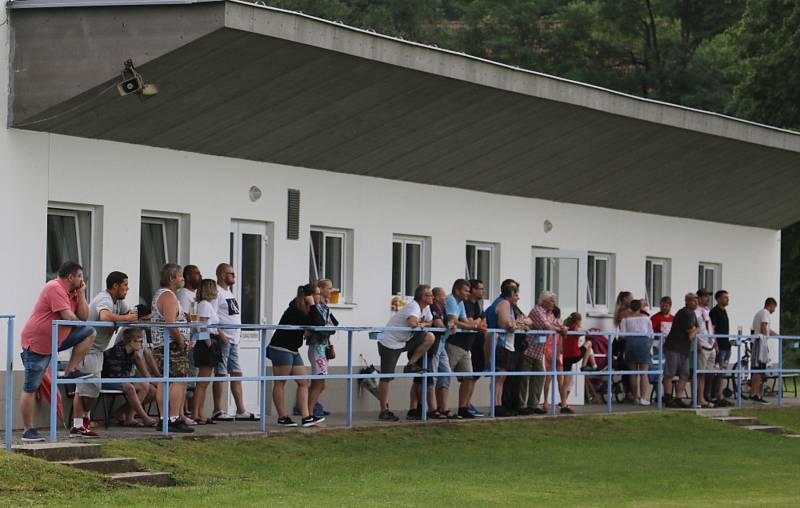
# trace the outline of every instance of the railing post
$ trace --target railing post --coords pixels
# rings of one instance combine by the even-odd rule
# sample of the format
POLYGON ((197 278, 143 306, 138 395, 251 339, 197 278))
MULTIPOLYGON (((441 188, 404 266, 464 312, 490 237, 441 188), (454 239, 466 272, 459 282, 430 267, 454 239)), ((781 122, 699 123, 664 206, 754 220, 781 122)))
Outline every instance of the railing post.
POLYGON ((495 398, 496 378, 496 358, 497 336, 496 332, 492 332, 491 335, 490 368, 491 369, 490 376, 490 417, 495 418, 496 396, 495 398))
POLYGON ((697 392, 698 374, 697 369, 698 361, 698 336, 695 336, 693 343, 693 370, 692 393, 692 408, 697 408, 697 392))
POLYGON ((607 413, 611 414, 612 410, 613 384, 613 376, 614 372, 613 361, 613 349, 615 334, 611 334, 609 342, 607 362, 608 371, 607 390, 607 413))
POLYGON ((14 353, 14 318, 8 318, 7 323, 7 346, 5 400, 5 449, 10 452, 12 448, 13 428, 13 367, 14 361, 13 357, 14 353))
POLYGON ((777 337, 778 345, 778 403, 779 407, 783 407, 783 391, 782 374, 783 370, 782 367, 783 357, 782 353, 783 345, 783 339, 779 336, 777 337))
POLYGON ((162 377, 164 380, 162 386, 162 399, 163 403, 162 414, 162 434, 167 437, 169 433, 168 427, 170 419, 169 412, 170 408, 169 391, 169 378, 170 350, 169 352, 170 336, 169 329, 165 327, 162 328, 163 334, 163 347, 164 353, 162 377))
POLYGON ((664 375, 663 352, 663 335, 659 335, 658 340, 659 344, 658 365, 658 376, 657 399, 657 407, 660 411, 663 407, 663 385, 664 375))
POLYGON ((736 368, 737 384, 736 382, 737 390, 736 396, 737 402, 737 407, 741 407, 742 401, 742 380, 741 349, 743 340, 740 334, 737 338, 737 359, 736 368))
MULTIPOLYGON (((428 352, 426 351, 422 356, 422 367, 423 369, 421 383, 420 410, 420 415, 423 422, 427 422, 427 412, 428 408, 427 403, 428 373, 428 352)), ((412 384, 413 386, 414 379, 412 379, 412 384)))
POLYGON ((50 424, 49 441, 55 443, 57 440, 57 416, 58 386, 57 382, 58 374, 58 326, 57 322, 53 322, 52 327, 51 359, 50 363, 50 367, 52 374, 51 379, 50 424))
POLYGON ((552 332, 552 337, 551 366, 552 370, 551 393, 551 413, 554 417, 557 413, 555 399, 557 391, 557 378, 558 380, 557 371, 557 345, 558 335, 556 332, 552 332))
POLYGON ((348 329, 347 344, 347 371, 348 375, 346 389, 347 393, 346 422, 348 428, 352 427, 353 419, 353 364, 352 360, 353 346, 353 331, 348 329))
POLYGON ((260 329, 259 358, 259 374, 260 378, 259 383, 259 399, 260 413, 259 428, 261 432, 266 432, 266 411, 267 405, 266 394, 267 390, 266 371, 266 337, 267 333, 266 329, 260 329))

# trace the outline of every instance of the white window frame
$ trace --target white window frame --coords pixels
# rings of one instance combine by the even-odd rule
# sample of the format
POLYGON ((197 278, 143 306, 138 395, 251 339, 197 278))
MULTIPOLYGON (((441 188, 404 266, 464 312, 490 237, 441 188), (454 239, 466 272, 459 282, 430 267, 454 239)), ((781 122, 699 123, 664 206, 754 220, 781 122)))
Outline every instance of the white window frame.
MULTIPOLYGON (((427 237, 399 234, 394 234, 392 241, 392 250, 395 244, 400 244, 401 248, 400 267, 399 265, 400 291, 398 296, 404 297, 408 296, 413 297, 415 288, 406 288, 406 246, 410 244, 419 246, 420 250, 420 257, 419 261, 420 271, 420 275, 419 284, 429 284, 429 272, 429 240, 427 237)), ((395 268, 392 264, 392 277, 395 276, 395 268)))
POLYGON ((91 205, 56 202, 48 202, 47 216, 53 215, 65 217, 72 217, 75 221, 78 258, 76 261, 84 268, 84 278, 88 278, 87 289, 87 299, 100 290, 101 268, 101 261, 100 256, 102 241, 102 236, 100 227, 102 223, 102 207, 91 205), (79 213, 89 213, 89 226, 88 231, 83 231, 81 227, 79 213), (89 244, 89 253, 84 252, 83 243, 89 244), (88 234, 88 239, 82 238, 88 234), (88 262, 85 260, 88 253, 88 262))
POLYGON ((484 251, 489 253, 490 277, 487 281, 485 277, 481 279, 488 291, 485 291, 485 302, 490 300, 499 287, 499 275, 500 271, 499 262, 499 244, 495 243, 476 241, 467 241, 465 245, 465 277, 467 280, 479 278, 477 273, 478 261, 478 251, 484 251), (474 247, 474 252, 473 265, 475 268, 475 273, 470 273, 469 268, 469 263, 467 259, 467 248, 474 247))
MULTIPOLYGON (((590 312, 602 314, 608 314, 615 302, 615 255, 612 253, 607 253, 590 251, 587 252, 586 289, 586 298, 587 306, 590 312), (596 304, 594 300, 595 289, 594 282, 590 276, 589 265, 599 260, 606 260, 606 304, 596 304)), ((591 273, 597 274, 596 267, 594 265, 591 273)))
POLYGON ((710 291, 712 295, 712 304, 715 304, 714 294, 722 288, 722 264, 714 262, 706 262, 702 261, 698 263, 698 289, 706 289, 710 291), (708 270, 713 271, 713 287, 705 287, 705 275, 708 270), (701 281, 700 274, 701 268, 703 271, 703 276, 701 281))
MULTIPOLYGON (((352 272, 353 266, 353 230, 323 226, 311 226, 309 236, 309 266, 313 265, 316 273, 317 272, 316 263, 316 259, 311 232, 318 232, 322 234, 322 248, 325 249, 326 239, 331 237, 340 238, 342 247, 340 284, 339 293, 339 304, 349 303, 353 302, 352 272)), ((314 274, 316 279, 323 278, 327 271, 325 264, 325 256, 323 251, 321 265, 321 273, 314 274)))
MULTIPOLYGON (((576 294, 578 295, 576 303, 577 311, 583 313, 586 302, 582 295, 586 294, 588 278, 587 273, 587 253, 584 251, 566 250, 543 247, 533 247, 532 251, 531 268, 531 281, 532 303, 537 305, 540 294, 536 294, 536 287, 537 269, 536 262, 537 258, 556 259, 573 259, 577 261, 578 270, 576 294)), ((559 294, 558 289, 552 286, 552 277, 551 273, 552 265, 548 263, 547 268, 550 284, 545 283, 545 290, 552 291, 556 293, 558 300, 564 296, 559 294)), ((562 315, 562 319, 566 317, 562 315)))
POLYGON ((653 292, 653 287, 654 273, 653 268, 656 266, 662 266, 662 286, 663 296, 669 296, 671 293, 671 260, 667 258, 652 257, 648 256, 645 261, 645 292, 647 301, 650 308, 654 309, 660 305, 660 298, 656 298, 653 292), (648 274, 651 281, 650 287, 647 286, 648 274))

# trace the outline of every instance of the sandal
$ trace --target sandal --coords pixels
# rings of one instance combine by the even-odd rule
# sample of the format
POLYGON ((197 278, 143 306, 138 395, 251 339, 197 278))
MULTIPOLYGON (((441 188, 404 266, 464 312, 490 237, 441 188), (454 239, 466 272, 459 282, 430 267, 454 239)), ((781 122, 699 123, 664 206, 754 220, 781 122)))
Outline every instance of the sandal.
POLYGON ((121 425, 125 427, 140 428, 142 428, 146 426, 141 422, 137 420, 133 420, 129 422, 121 422, 121 425))
POLYGON ((449 420, 453 420, 462 419, 462 416, 458 415, 457 413, 453 413, 449 410, 443 413, 444 417, 449 420))
POLYGON ((442 413, 437 410, 430 412, 429 415, 428 415, 430 419, 446 419, 447 417, 446 415, 442 413))

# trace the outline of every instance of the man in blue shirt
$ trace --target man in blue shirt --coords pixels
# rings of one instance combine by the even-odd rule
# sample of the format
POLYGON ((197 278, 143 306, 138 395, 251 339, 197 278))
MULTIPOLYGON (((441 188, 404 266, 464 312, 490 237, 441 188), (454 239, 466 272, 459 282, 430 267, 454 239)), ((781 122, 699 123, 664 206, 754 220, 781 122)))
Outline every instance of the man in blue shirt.
MULTIPOLYGON (((455 333, 450 336, 445 346, 451 370, 455 372, 472 372, 471 350, 474 342, 481 335, 477 332, 486 330, 483 320, 475 320, 467 317, 464 301, 469 296, 470 288, 469 282, 464 279, 458 279, 453 284, 452 293, 446 298, 445 309, 448 320, 447 326, 453 331, 459 330, 469 330, 471 333, 455 333)), ((460 377, 458 418, 475 418, 474 414, 468 411, 476 379, 471 376, 460 377)))

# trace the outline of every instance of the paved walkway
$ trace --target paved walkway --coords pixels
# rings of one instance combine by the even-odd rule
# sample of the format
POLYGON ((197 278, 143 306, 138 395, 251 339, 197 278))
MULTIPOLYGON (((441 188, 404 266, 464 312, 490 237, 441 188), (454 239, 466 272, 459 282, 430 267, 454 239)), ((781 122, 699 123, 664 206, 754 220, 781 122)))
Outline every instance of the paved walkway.
MULTIPOLYGON (((238 421, 234 422, 218 422, 214 425, 196 426, 193 434, 170 434, 170 437, 181 438, 206 438, 230 436, 249 436, 264 435, 259 431, 259 422, 247 421, 238 421)), ((369 413, 365 412, 354 414, 353 428, 362 428, 383 427, 401 425, 462 425, 482 421, 493 421, 488 417, 478 418, 471 420, 429 420, 425 422, 404 420, 405 412, 397 413, 401 419, 397 424, 377 421, 377 411, 369 413)), ((335 412, 317 427, 305 429, 301 428, 287 428, 277 427, 275 416, 267 416, 267 434, 274 434, 290 432, 317 432, 321 430, 346 429, 346 419, 343 413, 335 412)), ((162 438, 161 432, 152 429, 112 426, 105 430, 102 426, 95 429, 103 439, 145 439, 162 438)), ((503 418, 497 420, 540 419, 554 419, 607 414, 605 405, 593 404, 574 407, 576 415, 550 415, 503 418)), ((660 411, 654 406, 637 406, 630 404, 613 404, 613 415, 622 415, 640 413, 651 413, 660 411)), ((755 404, 748 401, 743 401, 742 408, 777 408, 777 398, 769 397, 770 405, 755 404)), ((800 407, 800 399, 792 397, 784 398, 784 407, 800 407)), ((68 432, 61 427, 58 434, 59 441, 75 441, 79 438, 70 438, 68 432)), ((15 442, 19 441, 21 433, 15 431, 15 442)), ((691 409, 685 410, 666 410, 662 411, 696 411, 691 409)), ((46 429, 40 429, 43 435, 47 435, 46 429)), ((299 423, 300 417, 292 417, 299 423)))

